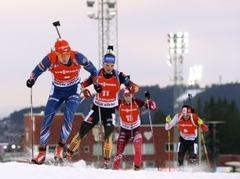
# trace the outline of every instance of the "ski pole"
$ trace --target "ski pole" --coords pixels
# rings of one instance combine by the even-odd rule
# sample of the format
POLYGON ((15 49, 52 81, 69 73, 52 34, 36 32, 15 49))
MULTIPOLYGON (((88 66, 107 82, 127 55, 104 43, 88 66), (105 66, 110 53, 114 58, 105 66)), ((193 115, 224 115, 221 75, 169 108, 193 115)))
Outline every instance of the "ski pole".
MULTIPOLYGON (((146 105, 147 103, 148 112, 148 116, 151 130, 153 141, 154 148, 154 152, 155 156, 156 154, 157 149, 156 151, 156 145, 154 135, 152 124, 151 113, 150 114, 149 103, 150 95, 148 91, 145 91, 146 105)), ((157 167, 159 171, 159 169, 158 162, 157 163, 157 167)))
POLYGON ((130 118, 131 122, 131 139, 133 139, 133 122, 132 109, 132 99, 133 95, 131 93, 130 95, 130 108, 131 114, 130 118))
POLYGON ((171 135, 170 130, 166 131, 168 132, 168 163, 169 171, 170 173, 170 167, 171 169, 170 163, 171 159, 170 161, 170 143, 171 135))
POLYGON ((189 104, 192 110, 192 103, 191 98, 192 100, 192 95, 190 93, 188 94, 189 104))
MULTIPOLYGON (((211 167, 209 159, 207 150, 206 145, 205 139, 202 131, 201 128, 199 128, 202 141, 205 155, 206 157, 207 164, 209 168, 211 167)), ((192 104, 191 100, 192 96, 191 94, 188 94, 189 103, 190 105, 192 111, 192 104)))
POLYGON ((79 104, 81 104, 85 99, 85 97, 84 97, 80 100, 79 104))
MULTIPOLYGON (((103 138, 102 124, 101 114, 101 110, 100 106, 98 106, 98 110, 99 120, 99 145, 102 149, 102 153, 104 154, 103 143, 102 136, 103 138)), ((99 167, 100 165, 100 153, 98 153, 98 157, 99 167)))
MULTIPOLYGON (((99 123, 99 147, 100 145, 102 149, 102 153, 104 157, 103 139, 102 141, 103 132, 102 129, 102 123, 101 112, 101 108, 98 104, 98 109, 99 123)), ((98 153, 98 164, 100 167, 100 153, 98 153)), ((95 94, 97 95, 97 98, 99 102, 99 93, 95 94)), ((99 83, 98 80, 98 78, 96 82, 98 84, 99 83)))
POLYGON ((30 112, 31 110, 30 114, 31 113, 32 127, 32 159, 34 156, 34 136, 35 126, 33 116, 33 104, 32 93, 32 89, 31 87, 30 94, 30 112))
POLYGON ((153 135, 152 121, 151 116, 151 115, 149 107, 149 103, 150 95, 148 91, 145 91, 145 94, 146 102, 148 110, 148 114, 150 125, 151 131, 153 135))
POLYGON ((204 149, 204 151, 206 158, 207 164, 210 170, 211 167, 209 159, 207 150, 206 145, 205 139, 203 133, 201 129, 199 129, 200 131, 202 141, 204 149))
POLYGON ((60 40, 61 38, 61 37, 60 33, 58 29, 58 26, 60 26, 60 22, 58 21, 56 21, 52 23, 54 27, 55 27, 59 37, 60 40))

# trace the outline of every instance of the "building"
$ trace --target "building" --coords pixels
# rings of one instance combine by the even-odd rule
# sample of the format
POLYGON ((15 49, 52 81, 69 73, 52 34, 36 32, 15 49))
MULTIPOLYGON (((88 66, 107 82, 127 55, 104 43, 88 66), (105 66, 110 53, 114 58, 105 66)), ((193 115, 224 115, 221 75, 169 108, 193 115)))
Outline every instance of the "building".
MULTIPOLYGON (((152 128, 153 132, 151 131, 151 127, 148 125, 142 125, 143 145, 142 151, 143 157, 143 162, 142 160, 143 167, 156 167, 160 168, 164 167, 168 167, 168 160, 173 158, 172 151, 168 156, 167 133, 165 130, 163 125, 153 125, 152 128)), ((101 160, 102 152, 102 144, 101 135, 103 131, 99 129, 99 124, 90 132, 82 142, 78 151, 74 153, 73 160, 76 161, 81 159, 85 160, 87 164, 97 164, 97 162, 101 160)), ((33 151, 37 152, 40 138, 40 130, 42 122, 44 115, 40 113, 33 114, 33 121, 30 114, 24 114, 24 144, 25 148, 29 151, 33 151)), ((63 122, 63 114, 58 112, 55 116, 53 123, 50 130, 51 134, 50 133, 49 144, 47 148, 47 157, 52 158, 54 152, 55 146, 58 144, 62 124, 63 122)), ((122 168, 127 168, 132 167, 133 163, 132 164, 134 151, 131 141, 130 141, 125 150, 124 155, 122 159, 122 168)), ((85 117, 80 113, 76 113, 74 118, 72 131, 67 142, 68 145, 74 136, 80 128, 81 123, 85 117)), ((119 133, 119 126, 116 126, 115 128, 113 150, 113 156, 116 151, 116 141, 118 137, 119 133)), ((171 131, 171 135, 173 135, 173 131, 171 131)))
MULTIPOLYGON (((176 153, 176 144, 173 143, 174 138, 173 137, 174 130, 172 129, 169 133, 165 130, 164 125, 153 125, 151 130, 151 125, 142 125, 141 128, 143 138, 142 157, 142 162, 143 168, 150 167, 157 167, 158 169, 171 168, 176 166, 176 161, 174 161, 174 156, 176 153), (168 147, 170 144, 170 153, 168 147)), ((73 157, 73 161, 77 161, 82 159, 88 164, 98 166, 98 162, 102 160, 102 142, 101 138, 102 130, 100 130, 99 126, 96 126, 86 137, 81 143, 80 148, 75 152, 73 157)), ((33 121, 30 114, 24 114, 24 147, 29 153, 38 151, 38 148, 40 136, 40 130, 42 122, 44 115, 40 113, 33 114, 33 121)), ((52 159, 54 154, 54 151, 59 139, 61 127, 63 122, 63 113, 56 113, 53 123, 51 127, 51 134, 49 140, 49 144, 47 148, 47 158, 52 159)), ((130 140, 127 146, 126 146, 121 165, 123 169, 132 168, 133 164, 133 158, 134 148, 130 140)), ((79 130, 84 117, 82 113, 76 113, 74 117, 72 131, 67 142, 68 145, 79 130)), ((239 155, 222 155, 218 157, 217 166, 227 166, 226 162, 239 161, 239 155)), ((118 137, 119 133, 119 126, 116 126, 115 128, 113 148, 113 156, 116 151, 116 141, 118 137)), ((236 168, 235 165, 231 167, 236 168)), ((199 145, 201 151, 201 145, 199 145)))

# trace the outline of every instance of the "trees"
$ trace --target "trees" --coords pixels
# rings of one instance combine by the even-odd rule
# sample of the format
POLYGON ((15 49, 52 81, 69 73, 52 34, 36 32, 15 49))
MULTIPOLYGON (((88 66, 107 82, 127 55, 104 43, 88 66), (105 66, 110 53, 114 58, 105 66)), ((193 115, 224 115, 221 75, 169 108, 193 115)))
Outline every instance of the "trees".
POLYGON ((210 125, 215 123, 216 125, 215 129, 214 134, 212 134, 215 141, 211 144, 208 144, 210 148, 211 148, 215 147, 210 145, 215 145, 219 154, 240 154, 240 145, 238 137, 240 134, 239 125, 240 127, 240 118, 239 111, 234 101, 230 102, 229 102, 225 99, 218 98, 217 100, 212 97, 211 97, 209 101, 205 103, 203 110, 203 117, 210 125))

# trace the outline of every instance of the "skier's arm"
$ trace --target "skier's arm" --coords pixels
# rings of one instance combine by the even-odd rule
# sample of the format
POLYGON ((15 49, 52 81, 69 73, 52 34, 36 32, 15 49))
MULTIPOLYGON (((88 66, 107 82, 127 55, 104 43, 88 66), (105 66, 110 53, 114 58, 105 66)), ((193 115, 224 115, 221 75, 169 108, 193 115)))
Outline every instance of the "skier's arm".
POLYGON ((91 61, 87 59, 84 55, 78 52, 76 52, 76 59, 83 68, 91 74, 91 78, 94 79, 95 76, 96 78, 97 74, 97 70, 96 68, 91 61))
POLYGON ((171 121, 171 117, 169 121, 168 123, 166 118, 165 130, 169 130, 178 122, 179 122, 178 114, 176 114, 171 121))
POLYGON ((206 124, 205 125, 203 121, 199 116, 197 122, 197 123, 199 127, 200 127, 202 131, 208 131, 208 126, 206 124))
POLYGON ((120 84, 124 84, 127 88, 129 88, 130 93, 135 93, 139 91, 139 86, 130 80, 130 76, 126 75, 122 72, 120 72, 119 75, 120 84))
POLYGON ((45 56, 42 60, 34 69, 31 74, 30 79, 34 79, 34 81, 36 81, 38 77, 50 67, 51 63, 48 57, 49 56, 45 56))
POLYGON ((93 81, 90 75, 89 77, 82 82, 81 83, 82 88, 85 88, 91 85, 92 83, 93 85, 93 81))
POLYGON ((26 86, 30 88, 32 88, 32 87, 35 83, 38 77, 49 68, 51 64, 49 59, 48 56, 45 56, 42 60, 34 69, 31 74, 29 78, 26 82, 26 86))

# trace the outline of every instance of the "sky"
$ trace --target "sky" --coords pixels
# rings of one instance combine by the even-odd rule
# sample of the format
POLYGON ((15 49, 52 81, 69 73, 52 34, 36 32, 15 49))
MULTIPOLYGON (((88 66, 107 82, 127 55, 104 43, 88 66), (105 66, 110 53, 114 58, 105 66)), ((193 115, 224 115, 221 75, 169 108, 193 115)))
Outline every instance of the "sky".
POLYGON ((212 173, 208 172, 180 172, 158 171, 154 169, 142 170, 138 171, 128 170, 112 170, 96 169, 90 166, 85 165, 85 161, 80 161, 71 166, 63 166, 63 167, 44 165, 34 165, 23 163, 12 162, 4 163, 0 163, 1 178, 12 178, 10 179, 29 178, 39 179, 46 178, 66 178, 77 179, 81 178, 96 179, 104 179, 108 178, 121 179, 125 178, 126 179, 131 179, 135 178, 140 179, 147 179, 145 178, 157 179, 161 178, 162 179, 203 179, 201 178, 208 179, 216 178, 219 179, 231 179, 240 177, 240 173, 230 173, 216 172, 212 173))
MULTIPOLYGON (((201 87, 213 84, 238 82, 240 78, 239 69, 239 64, 240 54, 239 50, 240 44, 240 0, 203 0, 199 1, 185 0, 133 0, 123 1, 118 1, 118 57, 119 70, 130 75, 132 80, 141 86, 147 86, 158 85, 162 87, 174 84, 172 80, 174 72, 174 68, 166 65, 168 50, 167 33, 185 32, 189 32, 189 54, 184 54, 183 69, 184 84, 187 84, 187 80, 190 67, 194 65, 203 65, 202 78, 199 82, 201 87)), ((1 45, 0 71, 1 81, 0 106, 0 119, 7 116, 11 113, 30 106, 30 97, 31 91, 26 87, 25 83, 33 69, 52 48, 57 37, 56 31, 52 24, 55 21, 60 21, 61 25, 59 28, 62 37, 68 41, 73 49, 82 53, 98 67, 98 22, 87 17, 87 9, 85 0, 34 0, 0 0, 0 17, 1 29, 0 33, 1 45)), ((46 72, 39 78, 32 91, 33 99, 33 106, 38 106, 45 105, 50 90, 51 80, 50 72, 46 72)), ((83 80, 87 77, 88 73, 83 70, 81 74, 83 80)))

